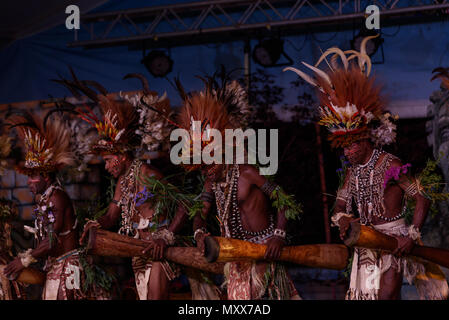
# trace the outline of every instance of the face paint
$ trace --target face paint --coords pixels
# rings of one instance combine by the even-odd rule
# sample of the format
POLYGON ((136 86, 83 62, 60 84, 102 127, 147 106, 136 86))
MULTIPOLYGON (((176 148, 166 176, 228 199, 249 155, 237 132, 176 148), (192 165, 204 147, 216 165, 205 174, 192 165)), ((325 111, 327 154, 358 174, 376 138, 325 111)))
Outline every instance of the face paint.
POLYGON ((43 177, 39 176, 34 176, 32 177, 30 176, 27 181, 27 183, 32 194, 39 194, 45 191, 46 185, 45 179, 43 177))
POLYGON ((359 165, 363 164, 368 160, 372 153, 371 150, 369 143, 365 140, 361 140, 363 141, 354 142, 349 146, 344 148, 344 154, 345 156, 352 165, 359 165))
POLYGON ((117 167, 120 163, 118 159, 114 159, 112 163, 113 168, 117 167))

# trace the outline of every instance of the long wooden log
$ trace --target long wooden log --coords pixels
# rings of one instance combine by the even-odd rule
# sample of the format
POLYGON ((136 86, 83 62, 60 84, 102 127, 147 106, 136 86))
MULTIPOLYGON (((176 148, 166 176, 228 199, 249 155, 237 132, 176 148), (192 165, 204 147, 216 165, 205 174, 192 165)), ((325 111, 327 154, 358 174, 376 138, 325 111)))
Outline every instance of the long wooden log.
MULTIPOLYGON (((346 246, 337 244, 315 244, 311 245, 289 246, 283 247, 279 261, 290 262, 306 266, 313 267, 342 270, 347 266, 348 260, 348 250, 346 246)), ((207 261, 214 262, 247 261, 254 260, 258 261, 263 260, 267 246, 266 245, 256 244, 246 241, 220 237, 207 237, 205 241, 206 247, 205 254, 207 261)))
MULTIPOLYGON (((367 226, 361 225, 357 222, 352 222, 348 231, 344 243, 348 246, 360 247, 372 249, 378 249, 391 252, 395 250, 397 246, 397 241, 394 237, 387 235, 367 226)), ((445 249, 418 245, 416 244, 411 250, 410 255, 421 258, 440 265, 449 269, 449 250, 445 249)))
MULTIPOLYGON (((127 257, 142 256, 142 250, 148 246, 147 242, 104 230, 92 228, 90 230, 88 244, 88 253, 90 254, 102 256, 127 257)), ((224 263, 208 263, 199 250, 195 247, 167 247, 164 254, 164 258, 169 261, 190 267, 217 274, 223 274, 224 263)))
POLYGON ((26 268, 21 272, 16 280, 16 281, 28 284, 40 285, 44 286, 46 279, 46 275, 45 273, 33 268, 27 267, 29 268, 26 268))
MULTIPOLYGON (((44 285, 46 280, 46 274, 43 272, 33 268, 27 267, 22 270, 18 277, 13 280, 27 284, 42 285, 44 285)), ((7 265, 4 265, 0 266, 0 272, 3 278, 7 279, 7 278, 3 276, 3 271, 6 266, 7 265)))

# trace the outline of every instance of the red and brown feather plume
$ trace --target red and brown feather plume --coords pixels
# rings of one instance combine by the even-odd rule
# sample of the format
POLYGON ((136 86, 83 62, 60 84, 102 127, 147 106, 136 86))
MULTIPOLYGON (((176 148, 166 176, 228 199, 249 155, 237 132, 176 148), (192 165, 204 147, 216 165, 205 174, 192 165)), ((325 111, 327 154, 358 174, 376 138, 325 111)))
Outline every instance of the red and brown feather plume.
POLYGON ((367 41, 375 36, 365 37, 362 42, 360 52, 353 50, 343 51, 336 47, 326 50, 320 58, 315 66, 302 62, 316 74, 314 78, 295 68, 289 67, 283 69, 293 71, 310 84, 318 88, 320 118, 319 124, 326 126, 330 132, 329 139, 333 147, 343 147, 359 140, 369 138, 377 145, 389 144, 395 140, 395 125, 390 121, 391 115, 385 112, 386 101, 381 92, 381 87, 377 84, 374 76, 370 76, 371 62, 365 48, 367 41), (328 55, 332 55, 329 66, 330 70, 326 72, 316 67, 326 59, 328 55), (338 57, 341 61, 341 65, 336 64, 338 57))
POLYGON ((19 138, 23 143, 25 150, 25 164, 17 167, 16 169, 21 172, 28 175, 35 173, 45 173, 57 171, 67 166, 71 166, 75 164, 75 158, 70 145, 70 132, 63 121, 57 117, 53 119, 45 125, 40 117, 29 112, 25 111, 11 116, 8 121, 11 128, 16 128, 18 133, 19 138))
POLYGON ((99 106, 102 113, 101 117, 96 116, 90 107, 86 106, 83 108, 77 108, 80 117, 96 128, 99 136, 98 140, 92 144, 91 150, 95 153, 107 153, 114 154, 127 152, 140 145, 140 137, 135 133, 138 127, 139 115, 136 109, 131 103, 126 100, 117 100, 107 93, 106 89, 101 85, 95 81, 85 80, 79 81, 72 69, 70 69, 73 80, 62 79, 54 81, 63 85, 76 97, 86 96, 99 106))

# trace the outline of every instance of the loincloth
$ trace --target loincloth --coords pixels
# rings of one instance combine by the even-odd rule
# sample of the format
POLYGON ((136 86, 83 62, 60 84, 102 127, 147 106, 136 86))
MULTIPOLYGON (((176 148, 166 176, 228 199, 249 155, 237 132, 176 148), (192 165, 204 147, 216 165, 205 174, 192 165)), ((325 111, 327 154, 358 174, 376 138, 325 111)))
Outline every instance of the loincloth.
MULTIPOLYGON (((142 256, 132 257, 132 266, 134 273, 136 286, 140 301, 141 300, 147 300, 148 292, 148 286, 152 269, 153 263, 160 263, 165 274, 169 282, 179 276, 180 272, 180 268, 176 264, 163 260, 155 262, 152 261, 151 257, 142 256)), ((139 238, 139 232, 137 232, 135 238, 139 238)))
POLYGON ((80 300, 85 298, 85 296, 81 290, 81 266, 79 260, 79 251, 75 249, 64 254, 57 258, 48 256, 44 269, 47 273, 46 280, 42 295, 42 300, 80 300))
MULTIPOLYGON (((243 262, 228 262, 225 266, 225 283, 229 300, 257 300, 261 299, 278 300, 292 300, 301 299, 283 264, 274 262, 267 263, 265 262, 243 262), (263 264, 267 266, 262 271, 258 271, 257 267, 263 264)), ((266 243, 268 239, 264 239, 261 243, 266 243)))
POLYGON ((80 262, 79 249, 75 249, 64 254, 56 258, 54 257, 48 257, 44 269, 47 273, 42 295, 42 300, 94 300, 106 300, 110 299, 110 294, 103 289, 96 286, 93 288, 89 288, 84 291, 83 288, 84 280, 84 271, 80 262))
MULTIPOLYGON (((380 287, 381 275, 392 268, 397 272, 400 273, 405 277, 409 284, 414 284, 421 299, 436 300, 446 299, 448 292, 448 286, 444 275, 438 266, 427 261, 413 257, 397 257, 385 251, 355 247, 351 271, 350 287, 346 295, 346 300, 377 300, 380 287)), ((408 228, 403 218, 395 221, 379 225, 372 225, 376 230, 385 234, 393 236, 408 237, 408 228)))

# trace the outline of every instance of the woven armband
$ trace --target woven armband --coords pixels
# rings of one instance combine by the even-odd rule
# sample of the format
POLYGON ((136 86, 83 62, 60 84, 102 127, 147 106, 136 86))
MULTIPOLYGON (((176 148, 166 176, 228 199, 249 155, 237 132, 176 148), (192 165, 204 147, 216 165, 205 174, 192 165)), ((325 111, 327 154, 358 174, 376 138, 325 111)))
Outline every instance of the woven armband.
POLYGON ((419 191, 418 185, 414 182, 413 181, 405 190, 405 194, 410 197, 414 197, 419 191))
POLYGON ((347 202, 348 198, 349 198, 349 194, 347 189, 346 188, 342 188, 338 190, 336 199, 339 200, 346 202, 347 202))
POLYGON ((279 187, 276 183, 270 181, 266 181, 262 186, 261 188, 262 192, 268 196, 269 197, 271 197, 271 195, 275 189, 279 187))
POLYGON ((206 228, 202 227, 197 229, 196 230, 194 233, 194 237, 193 237, 196 242, 197 235, 199 234, 203 234, 208 233, 206 228))
POLYGON ((281 229, 276 228, 274 231, 273 235, 280 238, 285 239, 286 237, 286 231, 281 229))
POLYGON ((200 200, 207 202, 213 203, 215 198, 214 194, 211 192, 202 192, 200 196, 200 200))

